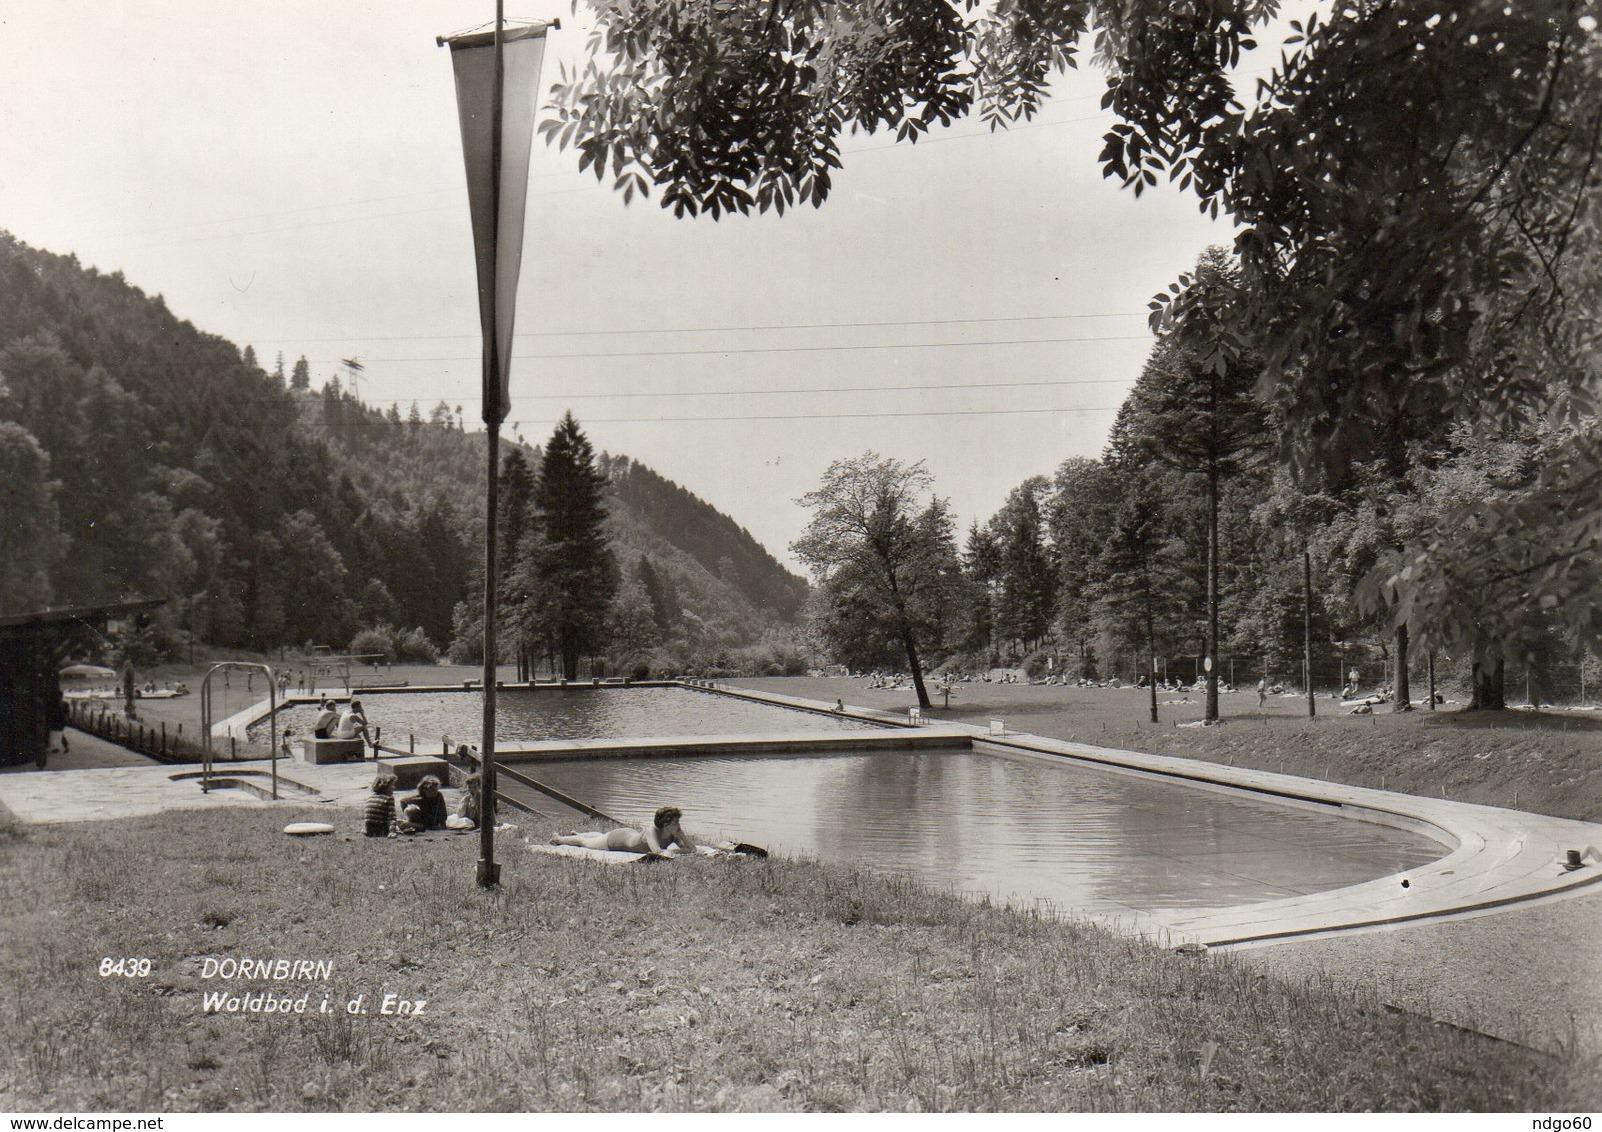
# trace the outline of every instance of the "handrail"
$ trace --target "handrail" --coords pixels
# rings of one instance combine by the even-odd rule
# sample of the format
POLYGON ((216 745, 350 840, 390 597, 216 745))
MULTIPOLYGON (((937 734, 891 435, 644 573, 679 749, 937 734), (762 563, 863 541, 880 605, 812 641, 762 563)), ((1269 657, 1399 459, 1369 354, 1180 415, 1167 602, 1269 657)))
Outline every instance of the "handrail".
MULTIPOLYGON (((623 824, 599 811, 548 787, 502 766, 498 766, 497 771, 570 807, 619 825, 623 824)), ((496 803, 504 803, 521 812, 543 816, 540 811, 520 800, 501 791, 496 790, 496 803)), ((415 751, 374 743, 375 758, 379 752, 409 757, 415 755, 415 751)), ((458 755, 450 750, 448 740, 445 744, 446 749, 441 756, 449 763, 457 764, 458 755)), ((475 766, 480 765, 477 753, 470 750, 469 759, 475 766)))
POLYGON ((584 813, 588 816, 599 818, 619 826, 627 824, 600 810, 509 768, 505 764, 497 766, 497 773, 506 776, 514 782, 539 792, 571 808, 584 813))
MULTIPOLYGON (((512 781, 542 794, 574 810, 619 826, 628 824, 619 819, 528 776, 513 770, 502 763, 497 763, 496 770, 497 776, 504 775, 512 781)), ((482 770, 482 754, 474 747, 456 743, 456 751, 452 750, 453 742, 448 735, 442 738, 443 756, 447 762, 455 763, 464 758, 482 770)), ((496 789, 495 801, 504 801, 516 808, 531 813, 540 812, 501 791, 496 789)), ((402 752, 395 748, 383 748, 398 754, 410 754, 414 752, 402 752)))
POLYGON ((266 664, 253 662, 225 661, 213 665, 202 680, 201 691, 202 739, 204 745, 203 766, 201 781, 203 793, 208 793, 213 772, 213 741, 211 715, 211 679, 219 670, 239 669, 265 673, 269 697, 269 756, 272 774, 272 799, 279 800, 278 765, 277 677, 272 667, 266 664))

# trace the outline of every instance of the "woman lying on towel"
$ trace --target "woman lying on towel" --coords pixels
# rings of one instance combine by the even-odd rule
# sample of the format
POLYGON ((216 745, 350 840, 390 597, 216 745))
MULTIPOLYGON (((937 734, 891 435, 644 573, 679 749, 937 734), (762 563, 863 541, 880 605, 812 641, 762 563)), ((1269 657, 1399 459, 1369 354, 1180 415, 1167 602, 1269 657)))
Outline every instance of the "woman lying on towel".
POLYGON ((696 846, 680 828, 681 811, 677 807, 665 806, 656 811, 652 825, 643 834, 631 828, 620 828, 605 832, 594 831, 559 835, 551 839, 551 844, 573 846, 595 850, 606 850, 653 854, 660 854, 675 844, 687 851, 694 853, 696 846))

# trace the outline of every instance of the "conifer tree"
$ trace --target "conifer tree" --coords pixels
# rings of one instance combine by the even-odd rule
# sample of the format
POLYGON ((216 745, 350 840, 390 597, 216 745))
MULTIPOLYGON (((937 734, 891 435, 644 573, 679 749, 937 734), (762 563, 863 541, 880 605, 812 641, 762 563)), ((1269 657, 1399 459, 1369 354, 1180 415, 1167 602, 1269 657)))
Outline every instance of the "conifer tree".
POLYGON ((618 571, 606 536, 605 476, 597 469, 593 448, 570 412, 563 416, 547 445, 533 491, 534 526, 542 536, 531 564, 536 588, 532 596, 543 633, 559 659, 564 679, 576 679, 580 656, 604 649, 608 613, 618 586, 618 571))
POLYGON ((650 603, 653 620, 660 636, 666 638, 678 624, 680 617, 676 596, 670 592, 670 585, 662 579, 648 557, 642 554, 636 564, 635 577, 650 603))
POLYGON ((1207 658, 1205 719, 1218 720, 1218 682, 1220 581, 1219 506, 1221 487, 1227 480, 1267 455, 1268 417, 1254 390, 1262 369, 1260 357, 1245 349, 1223 354, 1215 346, 1238 315, 1230 305, 1237 273, 1233 262, 1223 249, 1213 248, 1203 253, 1192 289, 1194 320, 1160 339, 1114 425, 1111 447, 1205 479, 1206 533, 1206 620, 1203 655, 1207 658))

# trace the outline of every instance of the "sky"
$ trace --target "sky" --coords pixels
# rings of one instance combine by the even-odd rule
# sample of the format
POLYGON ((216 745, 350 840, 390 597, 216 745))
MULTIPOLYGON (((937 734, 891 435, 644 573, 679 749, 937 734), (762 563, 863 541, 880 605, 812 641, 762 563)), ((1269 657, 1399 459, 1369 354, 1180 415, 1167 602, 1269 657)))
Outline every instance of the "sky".
MULTIPOLYGON (((1075 456, 1095 456, 1150 347, 1145 303, 1230 231, 1200 215, 1194 199, 1164 188, 1138 198, 1101 178, 1096 156, 1111 116, 1098 110, 1103 77, 1090 66, 1061 80, 1037 122, 1000 133, 964 122, 913 146, 865 135, 847 139, 833 195, 821 209, 755 217, 676 219, 653 200, 631 203, 577 168, 577 155, 536 143, 506 432, 539 444, 570 408, 598 449, 638 459, 731 515, 785 562, 808 517, 797 501, 833 462, 868 452, 926 464, 962 529, 991 517, 1018 484, 1075 456)), ((434 38, 493 20, 493 3, 452 0, 226 5, 200 0, 12 0, 0 10, 0 226, 25 242, 126 278, 202 329, 254 347, 263 366, 307 356, 315 389, 359 358, 361 399, 381 407, 459 405, 477 429, 480 343, 471 238, 450 60, 434 38)), ((507 15, 563 21, 550 35, 544 84, 583 58, 588 21, 563 3, 541 0, 507 15)))

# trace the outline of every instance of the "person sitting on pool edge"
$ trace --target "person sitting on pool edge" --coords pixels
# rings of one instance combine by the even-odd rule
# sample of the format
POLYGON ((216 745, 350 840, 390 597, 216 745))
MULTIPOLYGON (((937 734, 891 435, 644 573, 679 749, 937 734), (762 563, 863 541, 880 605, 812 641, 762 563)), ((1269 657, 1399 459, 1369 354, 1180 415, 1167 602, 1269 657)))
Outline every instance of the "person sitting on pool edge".
POLYGON ((329 737, 346 740, 360 738, 365 744, 371 744, 372 740, 369 734, 367 721, 360 700, 351 699, 347 708, 339 717, 337 722, 329 729, 329 737))
POLYGON ((329 730, 338 719, 338 714, 329 698, 325 696, 320 700, 318 713, 313 722, 313 737, 317 739, 329 739, 329 730))
POLYGON ((677 807, 663 806, 656 811, 652 824, 643 834, 635 829, 626 827, 604 832, 591 831, 559 835, 551 839, 551 844, 575 846, 589 849, 619 851, 658 855, 674 844, 692 853, 697 848, 680 827, 681 812, 677 807))
POLYGON ((433 775, 426 775, 419 781, 417 794, 404 799, 399 806, 403 832, 437 830, 446 828, 447 810, 439 778, 433 775))

